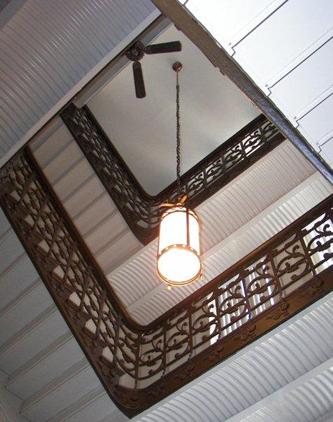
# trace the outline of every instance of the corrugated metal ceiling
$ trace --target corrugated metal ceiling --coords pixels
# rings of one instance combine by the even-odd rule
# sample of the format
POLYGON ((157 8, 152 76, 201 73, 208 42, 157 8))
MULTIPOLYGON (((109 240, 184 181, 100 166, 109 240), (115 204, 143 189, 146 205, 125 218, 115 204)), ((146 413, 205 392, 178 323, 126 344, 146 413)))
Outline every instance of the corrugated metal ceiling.
POLYGON ((0 86, 1 96, 0 119, 0 166, 64 105, 83 86, 151 22, 160 14, 149 0, 132 1, 128 0, 101 0, 97 1, 81 0, 78 5, 77 0, 27 0, 0 29, 0 86))
POLYGON ((185 387, 134 420, 140 422, 200 422, 204 421, 211 422, 234 421, 313 422, 333 409, 333 396, 330 392, 333 388, 333 344, 331 340, 333 336, 333 326, 331 322, 333 311, 333 295, 331 294, 296 316, 276 330, 268 334, 185 387))

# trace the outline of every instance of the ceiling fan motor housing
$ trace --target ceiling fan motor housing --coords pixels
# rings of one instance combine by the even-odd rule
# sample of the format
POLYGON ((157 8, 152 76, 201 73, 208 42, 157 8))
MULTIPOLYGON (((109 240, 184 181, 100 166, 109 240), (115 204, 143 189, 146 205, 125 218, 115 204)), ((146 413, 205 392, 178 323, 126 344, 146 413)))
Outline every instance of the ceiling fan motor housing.
POLYGON ((144 50, 145 48, 142 42, 138 41, 127 51, 126 55, 129 60, 134 61, 138 61, 142 59, 144 55, 144 50))
MULTIPOLYGON (((145 54, 155 54, 176 52, 181 51, 182 47, 180 41, 174 41, 156 44, 145 46, 141 41, 137 41, 136 43, 132 45, 126 53, 127 58, 133 62, 133 71, 136 96, 136 98, 143 98, 146 96, 145 87, 143 76, 142 69, 140 61, 145 54)), ((182 65, 178 62, 176 62, 173 68, 177 73, 180 69, 181 71, 182 65), (175 66, 179 66, 176 69, 175 66)))

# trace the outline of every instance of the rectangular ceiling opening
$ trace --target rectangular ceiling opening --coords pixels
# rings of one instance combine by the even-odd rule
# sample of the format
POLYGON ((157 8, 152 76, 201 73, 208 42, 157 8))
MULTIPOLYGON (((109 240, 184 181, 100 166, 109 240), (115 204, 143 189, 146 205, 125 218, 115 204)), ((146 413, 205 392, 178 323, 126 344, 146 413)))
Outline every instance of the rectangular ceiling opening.
POLYGON ((131 62, 88 102, 88 106, 120 154, 148 194, 156 195, 175 180, 176 176, 176 73, 171 69, 174 62, 179 61, 184 65, 180 75, 180 102, 182 174, 188 170, 259 115, 259 111, 247 97, 225 76, 220 73, 203 54, 182 32, 177 30, 174 25, 169 25, 152 43, 161 43, 180 40, 183 51, 165 54, 145 55, 141 61, 147 96, 141 99, 136 99, 131 62))

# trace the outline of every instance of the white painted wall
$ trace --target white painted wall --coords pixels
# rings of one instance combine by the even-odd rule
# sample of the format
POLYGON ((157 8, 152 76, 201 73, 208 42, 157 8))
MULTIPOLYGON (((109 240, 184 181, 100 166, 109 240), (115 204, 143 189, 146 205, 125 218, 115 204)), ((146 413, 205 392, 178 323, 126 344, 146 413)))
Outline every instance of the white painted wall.
POLYGON ((266 0, 207 0, 203 2, 199 0, 190 0, 185 4, 189 10, 241 66, 254 81, 279 108, 329 165, 333 166, 333 74, 332 70, 333 56, 333 2, 329 0, 266 0))

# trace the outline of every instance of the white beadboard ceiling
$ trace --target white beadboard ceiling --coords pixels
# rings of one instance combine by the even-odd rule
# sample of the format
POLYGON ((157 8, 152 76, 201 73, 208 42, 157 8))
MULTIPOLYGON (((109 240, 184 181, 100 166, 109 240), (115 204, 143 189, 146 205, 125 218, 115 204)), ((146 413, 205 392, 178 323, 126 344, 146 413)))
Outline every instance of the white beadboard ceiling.
POLYGON ((333 294, 330 294, 293 318, 195 380, 134 419, 137 422, 221 422, 225 421, 268 422, 314 422, 320 418, 331 422, 331 418, 326 419, 325 415, 332 415, 333 405, 333 341, 333 326, 331 322, 333 315, 333 294))
POLYGON ((160 14, 149 0, 101 0, 97 1, 83 0, 29 0, 23 1, 13 0, 3 8, 0 17, 0 88, 1 96, 0 119, 0 167, 26 142, 101 69, 150 23, 160 14))
POLYGON ((182 43, 182 52, 143 56, 142 64, 147 96, 143 99, 137 99, 135 95, 131 63, 120 72, 105 88, 89 101, 88 105, 109 137, 144 188, 151 194, 156 194, 175 180, 176 112, 176 76, 171 64, 180 60, 184 67, 179 76, 181 93, 180 98, 181 110, 182 172, 186 171, 198 162, 257 116, 260 112, 243 93, 226 77, 221 74, 189 39, 171 24, 162 34, 154 39, 153 43, 160 43, 178 40, 182 43))

